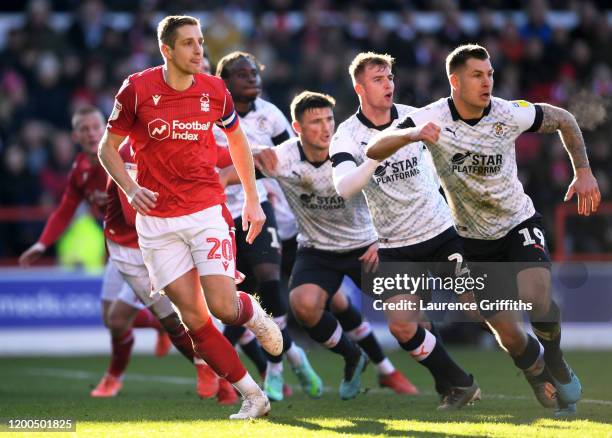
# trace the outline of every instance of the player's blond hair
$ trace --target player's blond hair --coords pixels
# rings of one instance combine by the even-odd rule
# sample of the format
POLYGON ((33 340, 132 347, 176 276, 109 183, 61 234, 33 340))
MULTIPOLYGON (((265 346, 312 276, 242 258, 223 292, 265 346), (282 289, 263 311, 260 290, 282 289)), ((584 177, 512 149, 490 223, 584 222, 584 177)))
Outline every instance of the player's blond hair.
POLYGON ((177 29, 186 25, 195 25, 201 28, 200 22, 197 18, 190 16, 183 15, 181 16, 178 15, 174 16, 167 16, 160 21, 157 28, 158 43, 174 48, 177 36, 177 29))
POLYGON ((394 57, 388 54, 381 54, 369 51, 370 52, 361 52, 354 58, 349 66, 348 70, 354 86, 358 82, 366 67, 370 65, 382 66, 386 66, 391 69, 395 61, 394 57))
POLYGON ((72 116, 71 121, 71 125, 73 129, 76 129, 82 118, 87 115, 92 114, 98 114, 100 118, 104 121, 104 117, 101 111, 97 107, 90 105, 85 105, 76 109, 72 116))

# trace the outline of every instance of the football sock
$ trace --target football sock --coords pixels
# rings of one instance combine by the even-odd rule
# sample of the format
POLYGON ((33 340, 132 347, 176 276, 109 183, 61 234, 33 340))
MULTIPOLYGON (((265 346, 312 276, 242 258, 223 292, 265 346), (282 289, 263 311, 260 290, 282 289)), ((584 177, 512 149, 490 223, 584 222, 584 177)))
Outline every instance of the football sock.
POLYGON ((241 326, 248 322, 253 316, 253 306, 249 295, 241 291, 237 292, 238 297, 237 304, 238 310, 236 320, 230 325, 241 326))
POLYGON ((254 336, 247 343, 243 343, 242 338, 239 342, 241 348, 244 353, 255 365, 260 375, 262 375, 265 373, 267 366, 267 360, 261 347, 257 340, 256 340, 254 336))
POLYGON ((231 325, 233 326, 225 325, 223 331, 223 335, 227 338, 231 345, 235 346, 239 341, 242 336, 247 332, 246 328, 240 325, 231 325))
POLYGON ((231 383, 236 383, 248 373, 240 361, 237 353, 229 342, 215 326, 210 317, 205 324, 198 329, 187 332, 192 340, 196 354, 206 361, 207 364, 221 377, 225 378, 231 383))
POLYGON ((161 330, 163 329, 161 324, 154 314, 147 308, 142 308, 136 315, 133 321, 132 326, 134 328, 153 328, 157 330, 161 330))
POLYGON ((516 366, 530 375, 538 375, 544 370, 540 360, 543 355, 543 346, 531 335, 527 334, 527 345, 522 353, 516 356, 511 356, 516 366))
MULTIPOLYGON (((358 309, 349 301, 349 305, 345 311, 333 314, 340 323, 344 332, 347 333, 348 337, 359 344, 372 362, 377 365, 381 363, 385 358, 383 351, 374 335, 369 322, 363 320, 362 316, 358 309)), ((389 361, 386 362, 391 366, 392 370, 382 374, 389 374, 395 370, 389 361)), ((389 369, 384 364, 382 368, 389 369)))
POLYGON ((563 354, 560 347, 561 335, 561 315, 560 310, 555 301, 551 300, 549 311, 546 317, 542 318, 545 322, 531 322, 534 333, 544 348, 544 359, 549 370, 554 378, 564 383, 569 382, 571 378, 569 371, 565 365, 563 359, 563 354))
POLYGON ((292 343, 290 347, 285 353, 287 359, 292 366, 296 367, 301 365, 302 363, 302 356, 300 352, 300 348, 294 343, 292 343))
POLYGON ((108 370, 108 374, 118 378, 121 377, 129 361, 131 352, 134 342, 133 331, 130 329, 123 334, 115 338, 110 339, 112 343, 111 360, 108 370))
POLYGON ((443 345, 437 342, 436 337, 429 331, 417 325, 417 330, 414 336, 409 341, 399 344, 403 349, 409 352, 414 359, 427 368, 433 376, 436 382, 448 382, 450 385, 462 387, 470 386, 473 382, 473 378, 459 367, 448 354, 443 345))
POLYGON ((310 337, 332 351, 343 356, 349 362, 355 362, 360 356, 360 350, 358 346, 344 334, 340 325, 330 312, 324 311, 321 320, 314 326, 305 328, 310 337))
POLYGON ((179 323, 176 327, 170 328, 166 327, 166 330, 169 336, 172 343, 179 352, 189 360, 193 362, 196 355, 194 349, 193 344, 183 325, 179 323))

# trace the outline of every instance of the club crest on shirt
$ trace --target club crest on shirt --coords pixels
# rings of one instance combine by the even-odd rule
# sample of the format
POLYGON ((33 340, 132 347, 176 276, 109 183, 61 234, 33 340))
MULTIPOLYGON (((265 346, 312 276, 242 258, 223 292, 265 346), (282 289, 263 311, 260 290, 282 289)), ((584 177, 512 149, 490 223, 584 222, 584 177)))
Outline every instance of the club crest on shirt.
POLYGON ((200 97, 201 111, 204 112, 209 112, 210 110, 210 101, 208 93, 203 93, 201 99, 200 97))
POLYGON ((502 122, 497 122, 493 125, 493 129, 495 136, 500 137, 501 137, 504 135, 505 129, 505 124, 502 122))

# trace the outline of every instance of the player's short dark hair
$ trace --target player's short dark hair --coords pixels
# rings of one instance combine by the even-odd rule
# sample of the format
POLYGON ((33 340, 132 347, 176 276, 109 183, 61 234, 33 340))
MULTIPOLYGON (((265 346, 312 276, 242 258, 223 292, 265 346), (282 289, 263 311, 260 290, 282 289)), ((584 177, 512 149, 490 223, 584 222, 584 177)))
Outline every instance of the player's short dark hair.
POLYGON ((293 121, 301 121, 303 114, 308 110, 318 108, 334 108, 336 101, 332 96, 322 93, 307 91, 303 91, 294 97, 290 105, 291 116, 293 121))
POLYGON ((348 70, 354 85, 358 80, 359 76, 364 72, 365 68, 369 65, 386 66, 391 69, 395 61, 393 56, 386 54, 380 54, 370 51, 368 52, 361 52, 355 57, 349 66, 348 70))
POLYGON ((469 59, 474 58, 480 60, 486 60, 490 58, 488 51, 482 46, 475 44, 467 44, 465 45, 461 45, 454 49, 446 58, 446 71, 449 76, 453 73, 460 67, 466 64, 469 59))
POLYGON ((201 28, 200 22, 197 18, 190 16, 180 16, 176 15, 174 16, 167 16, 160 21, 157 28, 157 34, 159 43, 162 43, 173 48, 177 37, 177 29, 186 25, 195 25, 201 28))
POLYGON ((247 59, 255 64, 259 71, 264 71, 265 66, 261 64, 253 54, 247 52, 241 51, 235 51, 226 55, 218 62, 216 70, 216 76, 225 79, 229 77, 230 71, 231 66, 237 61, 241 59, 247 59))
POLYGON ((71 120, 71 124, 73 129, 75 129, 77 125, 80 118, 86 115, 93 114, 97 113, 104 122, 104 117, 100 109, 94 106, 90 105, 83 105, 76 109, 73 114, 71 120))

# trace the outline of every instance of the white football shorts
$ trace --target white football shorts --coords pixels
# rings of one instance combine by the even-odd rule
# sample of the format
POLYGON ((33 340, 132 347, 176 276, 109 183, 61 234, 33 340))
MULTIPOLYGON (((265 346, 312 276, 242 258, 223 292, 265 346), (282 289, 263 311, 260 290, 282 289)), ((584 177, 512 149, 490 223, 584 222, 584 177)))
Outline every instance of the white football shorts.
POLYGON ((235 272, 235 262, 233 254, 233 243, 229 233, 229 228, 221 213, 221 205, 215 205, 204 210, 183 216, 166 218, 136 214, 136 227, 139 238, 139 245, 152 283, 151 294, 159 293, 163 288, 195 267, 200 276, 215 275, 222 275, 234 278, 235 272))

